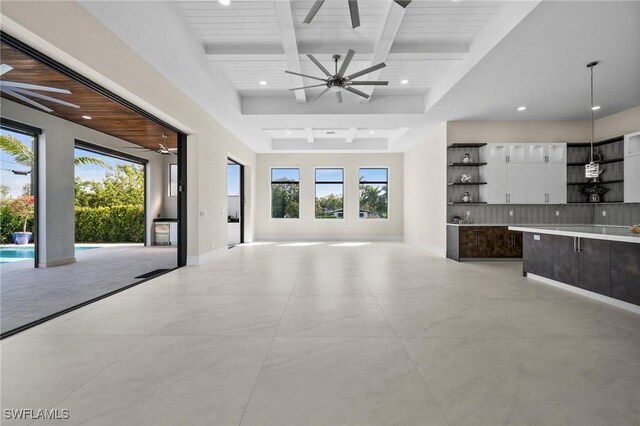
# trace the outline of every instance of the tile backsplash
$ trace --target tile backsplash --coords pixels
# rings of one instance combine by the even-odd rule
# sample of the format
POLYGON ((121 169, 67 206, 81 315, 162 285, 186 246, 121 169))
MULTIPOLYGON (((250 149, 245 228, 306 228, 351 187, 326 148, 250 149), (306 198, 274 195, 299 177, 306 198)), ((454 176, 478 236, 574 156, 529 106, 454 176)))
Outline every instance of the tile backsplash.
POLYGON ((593 205, 472 205, 449 205, 447 209, 449 223, 451 223, 454 216, 467 217, 467 211, 473 223, 519 224, 582 224, 627 225, 640 223, 640 203, 622 204, 608 204, 604 203, 593 205), (601 214, 604 210, 606 215, 601 214))

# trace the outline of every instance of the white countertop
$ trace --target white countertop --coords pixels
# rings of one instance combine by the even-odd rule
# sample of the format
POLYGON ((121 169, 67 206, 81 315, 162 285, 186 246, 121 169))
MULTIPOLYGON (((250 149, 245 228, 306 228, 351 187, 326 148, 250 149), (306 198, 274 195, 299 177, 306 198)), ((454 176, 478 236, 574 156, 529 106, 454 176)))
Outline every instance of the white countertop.
POLYGON ((510 230, 526 232, 546 234, 586 238, 635 243, 640 243, 640 234, 632 233, 627 226, 582 225, 571 225, 567 224, 552 226, 547 225, 541 226, 533 226, 519 225, 509 226, 510 230))

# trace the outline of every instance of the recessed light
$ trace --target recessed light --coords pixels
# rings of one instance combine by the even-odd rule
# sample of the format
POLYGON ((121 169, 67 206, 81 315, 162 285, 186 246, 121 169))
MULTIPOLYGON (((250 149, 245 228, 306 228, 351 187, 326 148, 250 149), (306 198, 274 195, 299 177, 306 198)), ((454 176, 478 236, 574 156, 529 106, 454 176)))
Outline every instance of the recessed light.
POLYGON ((258 82, 260 83, 259 84, 262 86, 266 86, 267 84, 267 82, 263 80, 258 82))
POLYGON ((219 0, 219 3, 225 6, 228 6, 230 4, 230 0, 219 0))
POLYGON ((370 132, 369 130, 369 134, 375 134, 375 131, 371 130, 370 132))
POLYGON ((82 118, 87 120, 91 120, 92 118, 92 117, 87 115, 83 115, 82 118))
POLYGON ((405 79, 403 80, 401 80, 401 84, 405 85, 408 84, 409 80, 405 79))
POLYGON ((290 136, 291 132, 290 130, 286 130, 285 132, 288 136, 289 134, 290 136))
POLYGON ((594 110, 598 110, 602 107, 598 106, 594 106, 593 105, 592 110, 596 111, 594 110))
POLYGON ((522 106, 517 108, 518 111, 522 111, 526 110, 526 106, 522 106))

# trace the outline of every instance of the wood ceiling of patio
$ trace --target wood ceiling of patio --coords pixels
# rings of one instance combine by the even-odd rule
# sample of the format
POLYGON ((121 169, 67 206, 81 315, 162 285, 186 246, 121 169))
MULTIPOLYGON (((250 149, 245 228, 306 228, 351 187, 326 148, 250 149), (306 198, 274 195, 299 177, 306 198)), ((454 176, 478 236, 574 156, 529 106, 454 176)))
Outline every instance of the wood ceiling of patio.
MULTIPOLYGON (((2 80, 46 86, 69 90, 72 94, 64 94, 45 92, 35 92, 81 106, 77 109, 37 98, 29 98, 53 110, 50 114, 147 148, 158 149, 160 143, 165 144, 169 148, 177 148, 177 134, 131 109, 105 96, 82 83, 60 72, 16 49, 2 42, 1 49, 1 62, 14 68, 0 77, 2 80), (82 118, 83 115, 90 116, 91 120, 82 118), (167 136, 165 143, 162 134, 167 136)), ((1 96, 29 107, 35 108, 24 101, 2 92, 1 96)))

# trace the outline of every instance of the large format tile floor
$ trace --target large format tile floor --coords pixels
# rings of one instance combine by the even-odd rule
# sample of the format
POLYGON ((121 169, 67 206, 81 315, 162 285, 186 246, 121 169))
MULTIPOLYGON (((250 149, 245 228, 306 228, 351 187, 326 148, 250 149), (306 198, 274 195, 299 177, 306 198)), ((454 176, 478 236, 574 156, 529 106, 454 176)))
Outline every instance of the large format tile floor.
POLYGON ((199 267, 186 267, 2 341, 2 408, 67 408, 71 419, 54 424, 169 425, 371 425, 375 424, 492 425, 640 425, 640 316, 521 277, 520 263, 489 263, 461 264, 435 257, 401 243, 350 244, 338 243, 306 244, 293 243, 240 246, 231 250, 228 257, 199 267))

